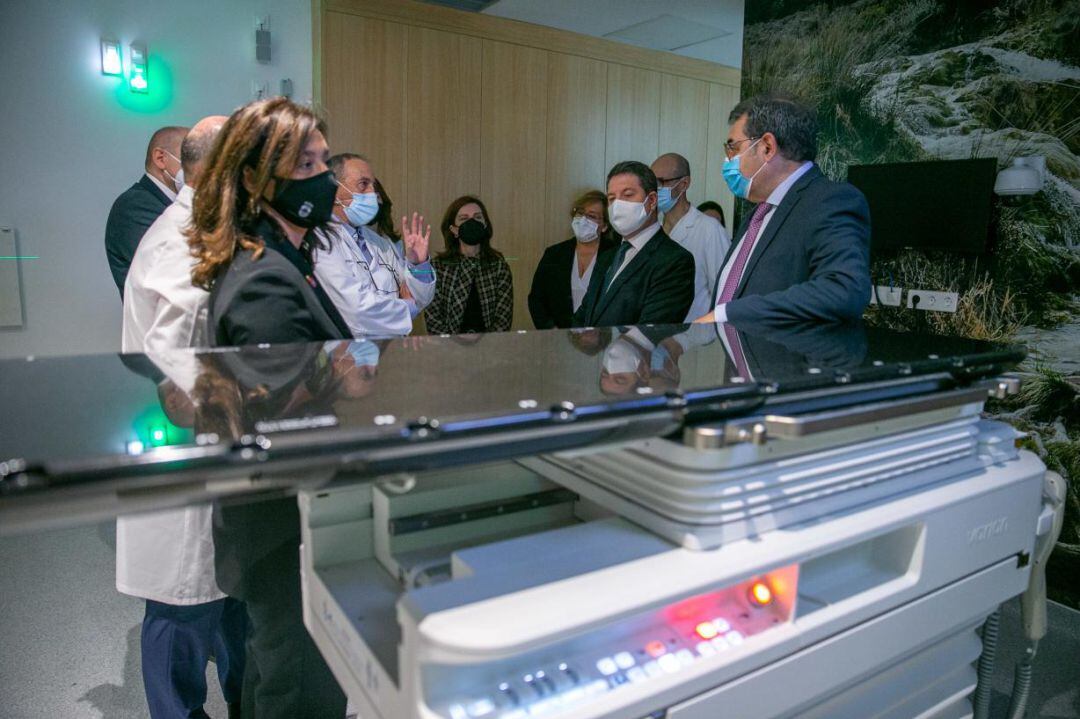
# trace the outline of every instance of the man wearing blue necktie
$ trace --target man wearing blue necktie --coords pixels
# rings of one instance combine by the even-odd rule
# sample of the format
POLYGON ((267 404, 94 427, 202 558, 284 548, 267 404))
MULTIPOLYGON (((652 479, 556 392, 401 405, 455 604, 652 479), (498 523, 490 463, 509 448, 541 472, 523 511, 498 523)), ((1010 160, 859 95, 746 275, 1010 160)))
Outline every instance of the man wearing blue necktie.
POLYGON ((851 321, 860 318, 870 298, 869 250, 870 220, 867 203, 861 192, 849 184, 829 181, 815 163, 818 127, 814 111, 791 98, 780 95, 761 95, 742 102, 731 112, 723 175, 733 194, 757 203, 751 216, 744 221, 724 261, 714 292, 714 310, 696 321, 721 322, 851 321))

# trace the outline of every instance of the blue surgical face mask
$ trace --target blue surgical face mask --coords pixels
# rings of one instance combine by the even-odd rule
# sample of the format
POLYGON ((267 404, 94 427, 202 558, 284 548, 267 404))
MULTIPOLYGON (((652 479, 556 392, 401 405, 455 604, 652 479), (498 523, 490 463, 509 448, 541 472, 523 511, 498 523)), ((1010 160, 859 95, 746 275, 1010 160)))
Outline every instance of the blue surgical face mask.
MULTIPOLYGON (((766 162, 748 179, 740 172, 740 159, 743 153, 726 160, 723 165, 722 172, 724 179, 732 192, 735 196, 744 199, 748 198, 752 181, 761 170, 764 169, 766 162)), ((757 139, 747 149, 747 151, 755 146, 761 139, 757 139)))
POLYGON ((379 348, 374 342, 367 340, 354 340, 349 344, 348 351, 352 357, 356 366, 369 366, 374 367, 378 366, 380 354, 379 348))
POLYGON ((378 213, 379 205, 377 193, 371 192, 369 193, 352 193, 352 202, 348 205, 338 202, 343 206, 347 219, 352 226, 359 228, 367 225, 378 213))
POLYGON ((668 187, 659 187, 657 191, 658 195, 658 208, 661 213, 668 213, 682 197, 684 193, 680 193, 677 197, 672 197, 672 188, 668 187))

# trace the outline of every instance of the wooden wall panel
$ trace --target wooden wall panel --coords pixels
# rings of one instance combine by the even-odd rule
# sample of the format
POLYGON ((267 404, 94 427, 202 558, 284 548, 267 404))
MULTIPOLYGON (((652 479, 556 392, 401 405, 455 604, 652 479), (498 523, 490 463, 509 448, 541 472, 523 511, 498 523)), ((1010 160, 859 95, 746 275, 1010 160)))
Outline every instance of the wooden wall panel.
POLYGON ((547 224, 545 244, 553 244, 572 236, 569 213, 574 199, 584 191, 591 189, 605 190, 606 166, 607 78, 608 63, 559 53, 549 53, 547 98, 548 110, 546 183, 547 195, 546 216, 547 224))
POLYGON ((406 99, 406 191, 402 211, 417 211, 423 214, 433 227, 431 244, 433 253, 441 251, 445 245, 437 227, 448 204, 459 195, 479 193, 481 188, 481 123, 482 41, 475 38, 410 26, 408 30, 405 95, 406 99))
POLYGON ((406 26, 347 14, 331 14, 325 27, 323 74, 325 106, 331 152, 358 152, 370 158, 377 174, 396 203, 404 199, 405 181, 405 90, 406 26))
POLYGON ((483 41, 483 55, 481 161, 481 195, 491 214, 496 233, 492 244, 506 256, 513 274, 515 291, 514 328, 532 327, 527 307, 527 294, 533 272, 546 244, 545 208, 547 144, 547 99, 544 90, 547 86, 548 55, 546 51, 496 41, 483 41))
POLYGON ((709 115, 706 187, 706 198, 719 202, 723 206, 729 237, 734 233, 734 197, 727 186, 722 175, 722 168, 726 157, 723 146, 728 134, 728 116, 739 100, 739 89, 717 84, 710 84, 709 115))
POLYGON ((622 65, 610 64, 608 71, 606 153, 605 172, 618 162, 625 160, 638 160, 650 165, 657 156, 660 126, 661 73, 622 65))
POLYGON ((701 81, 664 74, 662 81, 660 116, 659 153, 676 152, 686 157, 690 164, 695 180, 689 191, 689 201, 696 206, 706 198, 706 168, 709 115, 709 85, 701 81))

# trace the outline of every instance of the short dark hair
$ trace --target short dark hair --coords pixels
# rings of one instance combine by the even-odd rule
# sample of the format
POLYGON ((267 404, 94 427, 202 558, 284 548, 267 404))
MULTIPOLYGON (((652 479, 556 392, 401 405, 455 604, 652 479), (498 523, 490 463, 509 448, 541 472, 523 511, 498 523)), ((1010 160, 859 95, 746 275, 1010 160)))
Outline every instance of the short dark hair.
POLYGON ((637 161, 623 161, 616 164, 610 171, 607 176, 608 184, 613 177, 622 174, 632 174, 637 177, 646 195, 657 191, 658 186, 658 182, 655 174, 648 165, 637 161))
POLYGON ((711 200, 708 200, 698 205, 697 210, 704 213, 709 210, 717 212, 720 216, 719 222, 726 230, 725 215, 722 206, 716 202, 711 200))
POLYGON ((171 149, 162 146, 167 145, 178 150, 175 155, 179 156, 179 149, 185 136, 186 136, 190 128, 178 126, 165 126, 157 130, 153 133, 147 146, 144 162, 144 167, 149 168, 151 164, 153 150, 158 147, 162 147, 162 149, 171 149))
POLYGON ((501 259, 504 255, 489 245, 494 234, 492 219, 483 201, 472 195, 464 195, 454 200, 447 208, 440 224, 440 229, 444 239, 445 247, 444 251, 438 254, 436 259, 453 260, 463 257, 460 247, 460 240, 450 232, 450 228, 456 224, 456 217, 461 208, 468 204, 476 204, 483 214, 488 231, 487 236, 480 244, 480 261, 489 261, 501 259))
POLYGON ((747 137, 756 138, 768 132, 775 136, 780 154, 788 160, 796 162, 813 161, 817 153, 817 138, 819 130, 816 113, 813 108, 792 96, 776 93, 767 93, 752 97, 739 103, 729 114, 729 124, 733 124, 745 114, 747 118, 745 129, 747 137))

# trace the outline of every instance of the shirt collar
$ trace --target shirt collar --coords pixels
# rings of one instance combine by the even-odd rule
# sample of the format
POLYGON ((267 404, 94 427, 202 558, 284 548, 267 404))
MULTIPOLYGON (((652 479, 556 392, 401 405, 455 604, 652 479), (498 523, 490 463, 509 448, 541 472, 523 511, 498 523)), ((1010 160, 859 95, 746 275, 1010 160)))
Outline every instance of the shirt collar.
POLYGON ((177 193, 158 179, 149 173, 145 173, 148 178, 166 195, 170 202, 175 202, 177 198, 177 193))
POLYGON ((697 222, 699 218, 703 214, 692 205, 691 205, 685 214, 673 228, 673 231, 684 226, 688 229, 693 227, 697 222))
POLYGON ((658 220, 640 232, 630 240, 624 240, 630 243, 634 249, 640 251, 651 238, 657 234, 661 226, 658 220))
POLYGON ((806 161, 801 165, 779 184, 767 198, 766 202, 773 207, 779 206, 790 189, 814 164, 812 161, 806 161))

